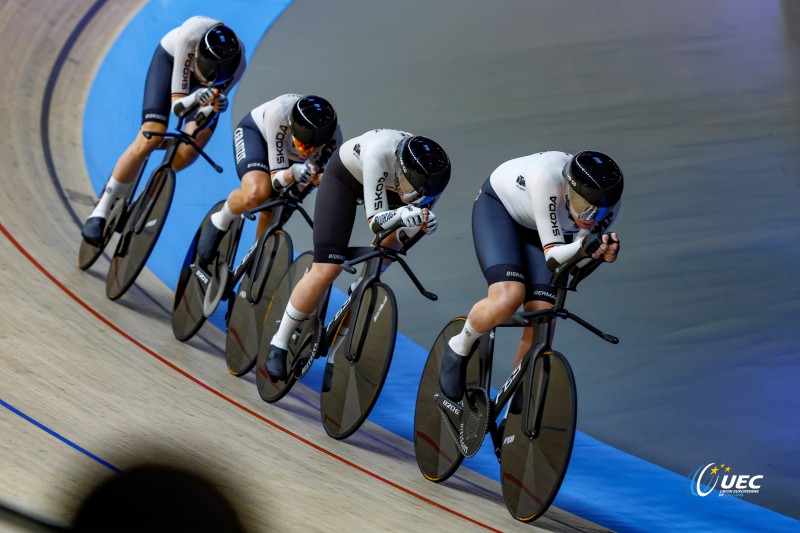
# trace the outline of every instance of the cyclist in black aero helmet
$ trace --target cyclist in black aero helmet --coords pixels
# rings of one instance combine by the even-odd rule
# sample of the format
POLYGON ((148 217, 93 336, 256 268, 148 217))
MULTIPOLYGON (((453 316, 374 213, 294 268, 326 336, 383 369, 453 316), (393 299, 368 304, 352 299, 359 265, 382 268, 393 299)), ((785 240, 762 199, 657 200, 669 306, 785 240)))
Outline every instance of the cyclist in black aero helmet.
MULTIPOLYGON (((440 371, 440 386, 444 395, 454 403, 462 400, 467 363, 478 338, 513 315, 522 304, 528 312, 553 307, 555 290, 550 284, 551 270, 579 253, 586 253, 593 258, 614 262, 620 249, 618 234, 605 232, 619 215, 623 185, 623 176, 617 164, 606 154, 587 150, 573 155, 564 152, 550 151, 513 159, 500 165, 484 183, 473 206, 472 222, 473 238, 477 256, 488 286, 488 295, 472 307, 462 331, 448 341, 440 371)), ((534 328, 528 327, 524 331, 514 364, 518 365, 527 351, 539 339, 534 339, 534 328)))
MULTIPOLYGON (((218 114, 225 111, 228 106, 227 94, 240 79, 246 66, 242 47, 234 32, 217 19, 197 15, 188 19, 180 26, 167 33, 157 46, 147 73, 140 130, 134 140, 117 161, 99 201, 85 223, 81 233, 85 241, 96 246, 102 243, 107 216, 114 201, 123 195, 151 153, 161 145, 163 138, 156 136, 147 139, 141 134, 145 131, 166 132, 171 111, 177 114, 196 105, 201 107, 187 115, 183 130, 194 136, 195 141, 201 148, 207 145, 216 126, 218 114), (196 119, 201 115, 205 118, 211 117, 200 130, 196 119)), ((180 171, 193 163, 199 154, 189 145, 181 144, 173 164, 175 170, 180 171)))
POLYGON ((337 115, 333 107, 328 101, 321 97, 312 95, 301 98, 294 104, 290 117, 290 124, 294 141, 301 146, 317 147, 323 145, 332 137, 337 126, 337 115))
POLYGON ((299 324, 316 308, 325 292, 340 273, 352 231, 358 204, 364 203, 369 228, 376 234, 394 230, 383 242, 383 246, 407 250, 427 234, 432 234, 437 228, 437 220, 431 209, 447 186, 450 176, 450 161, 444 149, 432 139, 397 130, 377 129, 348 140, 332 155, 316 201, 313 235, 314 247, 314 261, 310 270, 299 282, 292 292, 278 330, 272 338, 266 364, 267 373, 272 381, 287 380, 286 356, 289 337, 299 324))
POLYGON ((238 69, 242 54, 242 49, 237 36, 230 28, 221 23, 209 29, 197 43, 195 57, 195 74, 204 86, 219 86, 225 84, 232 78, 238 69))
POLYGON ((442 148, 437 144, 429 139, 419 136, 405 137, 396 149, 395 154, 402 173, 408 182, 420 196, 439 196, 449 182, 450 173, 449 158, 442 148))
MULTIPOLYGON (((342 143, 343 139, 336 112, 331 104, 321 96, 286 94, 264 103, 249 112, 239 123, 234 132, 234 151, 237 173, 242 185, 230 193, 222 209, 211 216, 208 224, 202 228, 197 250, 201 268, 205 268, 214 258, 219 244, 233 221, 244 212, 267 202, 273 194, 297 182, 297 192, 307 196, 319 184, 330 156, 342 143)), ((271 209, 260 212, 256 239, 271 222, 271 209)))

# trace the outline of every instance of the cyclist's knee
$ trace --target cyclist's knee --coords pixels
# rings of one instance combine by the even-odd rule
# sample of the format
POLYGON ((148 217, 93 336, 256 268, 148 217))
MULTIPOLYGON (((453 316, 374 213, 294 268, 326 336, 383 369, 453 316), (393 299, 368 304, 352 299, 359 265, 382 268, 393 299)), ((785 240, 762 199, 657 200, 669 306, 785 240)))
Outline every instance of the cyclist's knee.
POLYGON ((269 180, 259 180, 248 183, 243 183, 242 189, 244 202, 247 209, 252 209, 267 201, 272 191, 271 185, 269 184, 269 180))
POLYGON ((327 263, 313 263, 310 271, 306 276, 310 282, 319 287, 326 288, 336 279, 341 271, 341 266, 337 264, 327 263))
POLYGON ((512 316, 523 303, 525 294, 525 289, 524 284, 516 282, 500 282, 491 285, 489 291, 489 301, 496 314, 505 317, 512 316))
POLYGON ((139 155, 148 156, 160 146, 163 141, 163 137, 159 136, 153 136, 148 139, 142 132, 149 131, 162 133, 166 131, 166 127, 159 123, 145 123, 142 126, 133 144, 133 148, 139 155))
POLYGON ((178 148, 176 156, 173 163, 174 170, 182 170, 194 163, 199 156, 199 153, 192 147, 187 145, 183 145, 178 148))

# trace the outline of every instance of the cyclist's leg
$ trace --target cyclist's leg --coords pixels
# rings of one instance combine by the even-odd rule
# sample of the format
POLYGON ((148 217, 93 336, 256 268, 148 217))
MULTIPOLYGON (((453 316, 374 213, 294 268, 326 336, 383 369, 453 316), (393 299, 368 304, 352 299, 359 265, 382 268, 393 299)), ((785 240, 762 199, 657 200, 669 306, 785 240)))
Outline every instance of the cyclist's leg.
POLYGON ((251 115, 248 113, 239 123, 234 133, 234 152, 237 174, 241 182, 241 187, 232 191, 228 197, 227 204, 231 212, 237 216, 246 210, 252 209, 267 201, 273 192, 271 181, 268 154, 268 146, 251 115))
POLYGON ((315 207, 315 221, 313 233, 314 247, 314 261, 310 270, 300 281, 292 292, 277 333, 273 336, 267 361, 267 373, 274 378, 284 380, 286 375, 285 363, 289 338, 294 330, 314 311, 329 287, 341 271, 341 264, 344 260, 355 218, 357 202, 363 195, 363 188, 342 164, 338 152, 334 152, 326 168, 326 179, 322 180, 315 207))
POLYGON ((118 159, 99 201, 86 221, 82 232, 85 239, 96 244, 102 241, 105 223, 109 211, 114 201, 125 194, 129 185, 136 177, 148 157, 161 144, 161 139, 157 137, 148 140, 142 135, 142 131, 153 131, 162 132, 166 131, 170 102, 170 80, 172 69, 172 57, 162 48, 158 46, 151 61, 146 80, 143 106, 141 127, 134 140, 118 159))
MULTIPOLYGON (((272 193, 269 172, 266 143, 249 113, 240 122, 235 131, 233 145, 237 174, 241 182, 241 187, 232 191, 220 210, 212 215, 207 226, 203 228, 198 245, 198 254, 202 263, 210 263, 225 233, 233 222, 246 210, 254 208, 266 201, 272 193)), ((205 130, 197 136, 205 134, 205 130)))
POLYGON ((447 399, 458 401, 463 393, 463 383, 468 359, 475 342, 493 327, 510 317, 524 301, 525 287, 524 265, 519 236, 520 227, 512 218, 494 193, 488 179, 484 184, 473 206, 472 223, 474 245, 480 265, 489 286, 487 297, 476 303, 472 308, 462 330, 448 341, 440 372, 440 384, 447 399))
POLYGON ((143 131, 165 132, 168 125, 171 102, 171 79, 173 67, 173 57, 160 46, 157 46, 148 69, 144 90, 141 124, 140 130, 133 142, 120 157, 113 170, 112 176, 120 182, 129 183, 136 177, 141 166, 150 154, 162 144, 162 138, 158 137, 146 138, 142 135, 143 131))
MULTIPOLYGON (((551 308, 555 301, 555 289, 549 282, 552 276, 545 259, 539 236, 537 231, 525 228, 521 233, 522 244, 521 248, 523 253, 526 282, 525 293, 525 303, 524 310, 529 311, 537 311, 551 308)), ((514 366, 518 365, 530 347, 542 340, 535 337, 538 327, 525 327, 523 331, 522 339, 514 361, 514 366)))
POLYGON ((171 79, 173 67, 173 57, 160 46, 157 46, 148 69, 144 90, 142 110, 141 127, 134 141, 121 156, 115 165, 112 175, 118 180, 125 183, 129 183, 136 177, 141 166, 150 154, 162 144, 162 138, 158 137, 146 138, 142 135, 143 131, 165 132, 167 128, 169 119, 171 100, 171 79))

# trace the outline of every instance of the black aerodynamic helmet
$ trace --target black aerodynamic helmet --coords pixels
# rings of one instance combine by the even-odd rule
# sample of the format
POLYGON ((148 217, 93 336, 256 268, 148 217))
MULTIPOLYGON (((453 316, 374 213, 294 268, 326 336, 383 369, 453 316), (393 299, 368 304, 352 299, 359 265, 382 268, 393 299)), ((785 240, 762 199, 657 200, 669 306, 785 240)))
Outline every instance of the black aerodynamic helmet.
POLYGON ((410 136, 404 138, 397 147, 395 152, 402 174, 420 196, 436 196, 442 193, 449 181, 451 172, 450 160, 444 149, 437 142, 422 136, 410 136))
POLYGON ((607 155, 594 151, 581 151, 573 156, 564 168, 564 174, 573 191, 591 205, 599 208, 613 206, 620 200, 623 190, 623 175, 616 162, 607 155))
POLYGON ((332 105, 326 100, 318 96, 310 95, 300 98, 293 106, 290 117, 290 123, 293 137, 303 145, 310 147, 318 147, 327 143, 333 136, 337 127, 337 115, 332 105))
POLYGON ((242 55, 241 45, 237 36, 230 28, 223 24, 218 24, 207 31, 197 43, 195 57, 195 73, 200 81, 205 85, 219 86, 229 81, 234 75, 239 65, 242 55))

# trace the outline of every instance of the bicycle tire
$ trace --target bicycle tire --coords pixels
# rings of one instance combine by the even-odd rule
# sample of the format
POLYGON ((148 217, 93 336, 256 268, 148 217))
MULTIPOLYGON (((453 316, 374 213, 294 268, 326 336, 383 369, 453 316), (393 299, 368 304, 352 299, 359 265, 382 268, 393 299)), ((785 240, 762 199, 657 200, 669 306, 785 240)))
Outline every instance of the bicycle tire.
MULTIPOLYGON (((299 281, 311 267, 313 260, 313 253, 309 251, 302 254, 293 262, 280 282, 270 303, 264 321, 260 338, 257 359, 256 385, 261 398, 268 403, 277 402, 287 394, 297 380, 296 376, 291 371, 285 382, 272 382, 266 372, 265 365, 269 350, 270 341, 277 331, 291 293, 299 281)), ((294 361, 315 335, 320 325, 317 311, 310 315, 308 319, 303 322, 288 343, 289 351, 287 358, 287 367, 291 368, 294 361)))
MULTIPOLYGON (((263 246, 254 253, 261 254, 261 262, 264 266, 258 274, 252 285, 252 292, 262 296, 254 302, 249 301, 247 288, 251 285, 250 268, 244 275, 235 296, 228 304, 232 306, 226 337, 226 362, 229 373, 240 378, 251 371, 256 362, 260 337, 266 315, 273 296, 280 282, 292 263, 293 247, 291 237, 281 229, 265 239, 263 246)), ((258 264, 258 257, 254 257, 252 265, 258 264)))
POLYGON ((392 360, 397 330, 397 307, 394 295, 389 286, 382 283, 376 283, 366 288, 363 293, 354 324, 340 342, 331 348, 326 365, 326 372, 330 372, 330 387, 323 387, 320 399, 321 405, 320 410, 322 422, 327 434, 334 439, 341 440, 347 438, 360 428, 371 412, 381 392, 392 360))
POLYGON ((132 206, 131 211, 115 250, 106 279, 106 295, 113 300, 118 299, 128 291, 144 267, 158 239, 169 211, 174 193, 176 180, 174 170, 170 167, 163 167, 156 170, 151 178, 132 206), (152 204, 146 204, 152 198, 152 204))
MULTIPOLYGON (((542 516, 555 499, 568 467, 574 440, 577 411, 577 401, 574 377, 568 361, 560 352, 546 351, 534 359, 533 378, 529 398, 536 398, 540 389, 544 389, 541 427, 536 437, 529 437, 523 425, 523 413, 508 412, 506 419, 501 451, 501 485, 506 506, 514 518, 523 522, 531 522, 542 516)), ((527 390, 526 382, 530 379, 527 375, 517 388, 517 395, 527 390)), ((529 418, 533 419, 536 406, 531 405, 529 418)))
MULTIPOLYGON (((211 208, 204 217, 190 244, 182 264, 174 295, 171 318, 172 330, 176 339, 185 342, 192 338, 201 328, 207 319, 203 311, 205 291, 201 282, 193 275, 192 266, 197 261, 196 248, 201 231, 212 215, 222 207, 225 201, 220 201, 211 208)), ((240 217, 232 222, 227 233, 221 241, 218 249, 220 253, 216 261, 210 265, 208 273, 213 277, 217 275, 218 269, 223 265, 229 270, 234 260, 243 222, 240 217)))
POLYGON ((132 196, 134 187, 129 185, 129 191, 123 196, 118 198, 113 202, 107 218, 106 226, 104 232, 102 244, 98 247, 85 241, 82 237, 78 254, 78 267, 82 270, 86 271, 93 266, 97 259, 101 256, 112 237, 115 231, 121 231, 123 224, 119 224, 123 219, 123 214, 128 207, 132 196))

